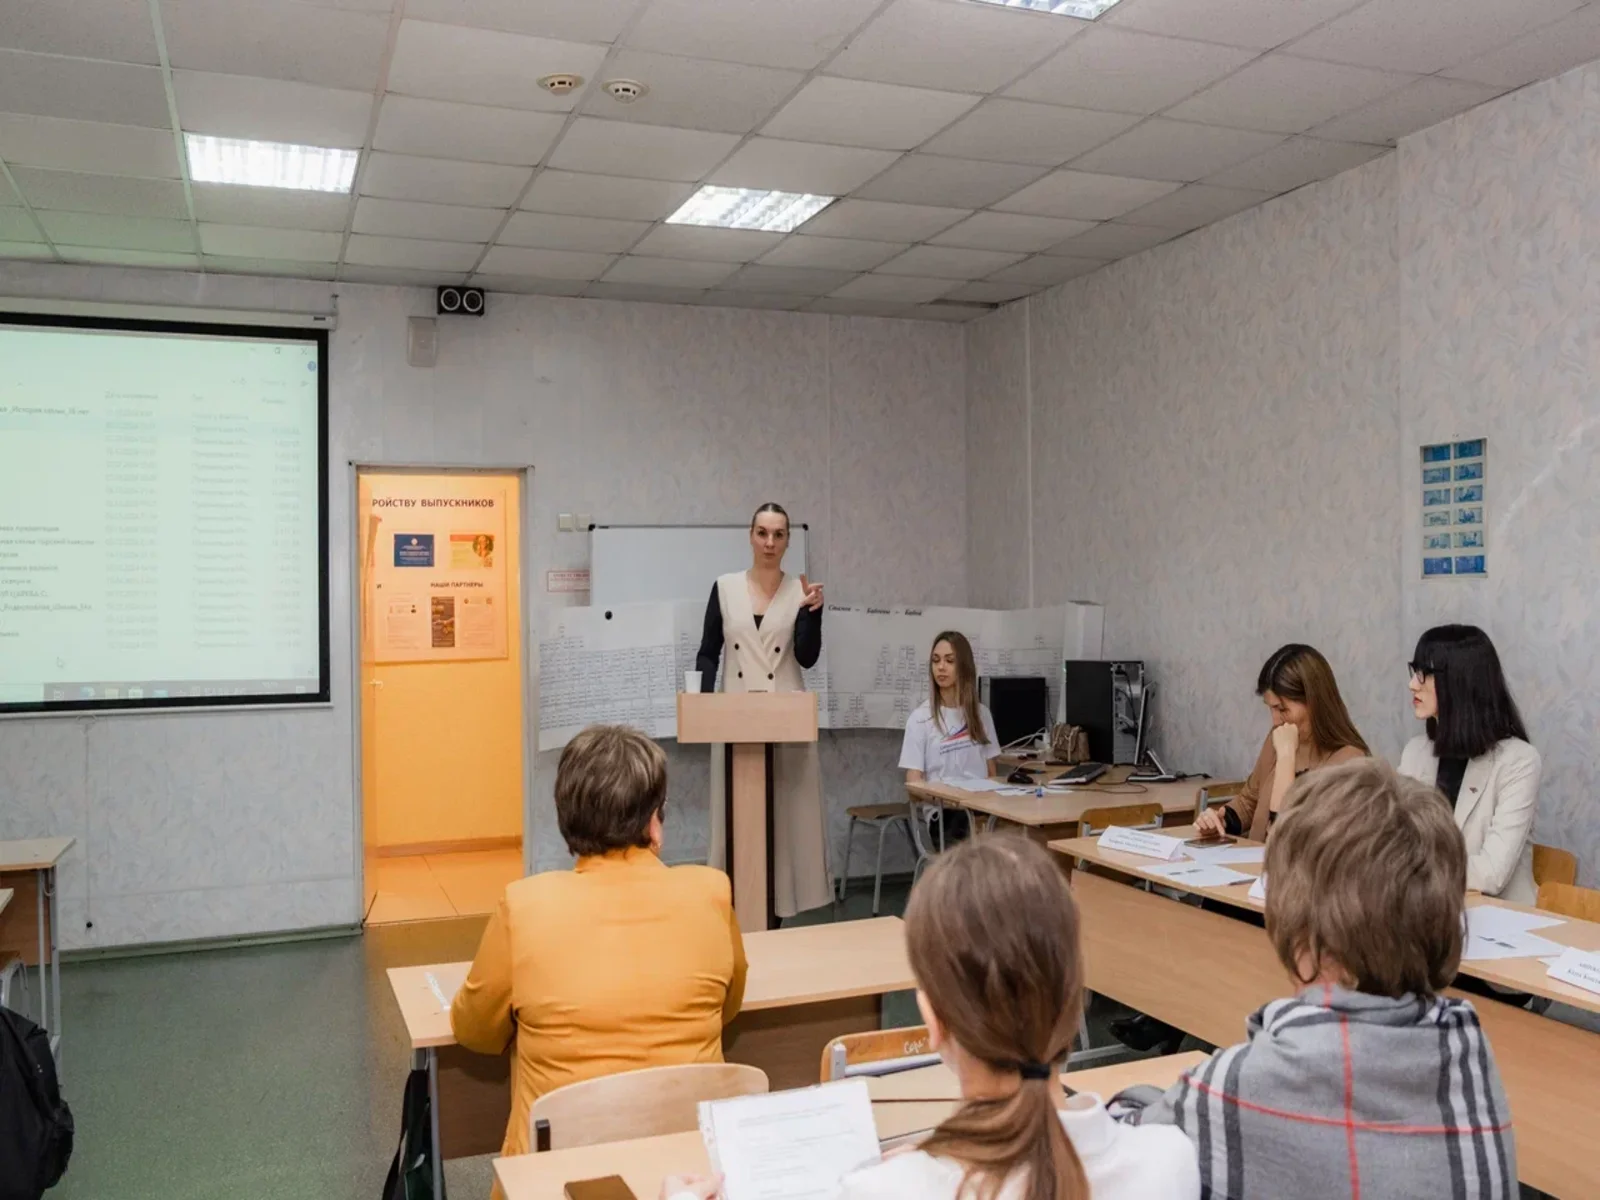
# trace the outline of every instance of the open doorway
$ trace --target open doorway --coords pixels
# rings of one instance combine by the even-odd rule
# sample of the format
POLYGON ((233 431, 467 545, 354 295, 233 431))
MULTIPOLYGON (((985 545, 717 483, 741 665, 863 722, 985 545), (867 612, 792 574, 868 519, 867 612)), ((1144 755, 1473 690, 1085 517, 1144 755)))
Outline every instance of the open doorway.
POLYGON ((357 474, 360 644, 360 713, 364 923, 377 924, 487 914, 498 903, 506 885, 524 874, 526 656, 522 638, 523 476, 514 472, 360 469, 357 474))

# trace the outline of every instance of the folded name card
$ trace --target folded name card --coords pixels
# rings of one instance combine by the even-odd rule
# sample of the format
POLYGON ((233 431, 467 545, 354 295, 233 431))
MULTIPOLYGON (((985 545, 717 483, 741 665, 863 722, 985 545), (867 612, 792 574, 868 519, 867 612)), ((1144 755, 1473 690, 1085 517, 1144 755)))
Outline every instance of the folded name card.
POLYGON ((1182 839, 1148 831, 1119 827, 1110 827, 1102 833, 1097 844, 1101 849, 1119 851, 1169 861, 1179 857, 1185 852, 1182 839))
POLYGON ((1258 877, 1249 890, 1248 895, 1249 899, 1262 902, 1264 903, 1266 898, 1266 876, 1264 873, 1258 877))
POLYGON ((1547 972, 1550 977, 1591 992, 1600 993, 1600 952, 1592 951, 1586 952, 1572 947, 1564 951, 1551 962, 1547 972))

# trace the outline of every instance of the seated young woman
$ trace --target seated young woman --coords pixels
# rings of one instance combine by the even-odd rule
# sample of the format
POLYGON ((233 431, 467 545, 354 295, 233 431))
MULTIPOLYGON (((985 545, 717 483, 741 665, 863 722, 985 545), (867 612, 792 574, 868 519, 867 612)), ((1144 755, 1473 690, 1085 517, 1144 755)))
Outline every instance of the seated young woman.
POLYGON ((562 752, 554 792, 559 829, 577 864, 571 871, 548 871, 512 883, 489 921, 473 965, 451 1008, 451 1026, 460 1045, 479 1053, 502 1054, 515 1038, 512 1109, 502 1154, 520 1154, 528 1150, 529 1112, 533 1099, 567 1083, 648 1067, 722 1060, 722 1027, 738 1013, 743 999, 747 961, 726 873, 699 866, 668 867, 659 860, 667 786, 666 761, 661 747, 634 729, 597 725, 580 732, 562 752))
POLYGON ((1531 744, 1491 639, 1481 630, 1471 625, 1444 625, 1427 630, 1419 639, 1409 669, 1413 713, 1425 723, 1425 733, 1412 739, 1403 751, 1399 772, 1438 788, 1449 805, 1467 848, 1467 888, 1532 906, 1538 897, 1532 869, 1531 833, 1536 816, 1542 765, 1540 754, 1531 744))
MULTIPOLYGON (((959 631, 944 631, 935 636, 928 662, 930 695, 908 718, 899 764, 906 773, 906 783, 946 781, 992 777, 1000 750, 991 712, 979 700, 975 661, 969 640, 959 631)), ((965 831, 964 814, 952 813, 951 829, 946 831, 947 836, 965 831)))
POLYGON ((1272 727, 1242 792, 1224 804, 1202 812, 1195 824, 1201 834, 1232 834, 1264 841, 1295 779, 1314 769, 1367 756, 1370 752, 1350 718, 1330 665, 1322 654, 1309 645, 1291 644, 1281 647, 1261 666, 1256 689, 1271 717, 1272 727))

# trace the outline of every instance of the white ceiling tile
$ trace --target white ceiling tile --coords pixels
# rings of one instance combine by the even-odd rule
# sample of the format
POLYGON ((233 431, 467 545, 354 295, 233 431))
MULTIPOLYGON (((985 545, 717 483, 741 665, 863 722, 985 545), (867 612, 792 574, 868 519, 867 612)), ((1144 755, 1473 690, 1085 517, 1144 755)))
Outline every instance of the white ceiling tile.
POLYGON ((195 183, 192 187, 196 220, 215 224, 271 227, 328 231, 343 231, 349 215, 350 199, 345 195, 225 184, 195 183))
POLYGON ((1490 52, 1583 6, 1584 0, 1373 0, 1290 45, 1296 55, 1430 75, 1490 52))
POLYGON ((538 0, 537 4, 525 0, 407 0, 405 12, 412 18, 571 41, 609 43, 619 36, 638 5, 638 0, 538 0))
POLYGON ((897 0, 873 21, 826 68, 830 74, 895 83, 985 93, 1000 88, 1087 27, 1087 23, 1064 17, 973 3, 952 3, 947 0, 897 0))
POLYGON ((686 182, 698 181, 730 152, 740 139, 732 134, 640 125, 581 116, 574 121, 549 157, 550 165, 562 170, 686 182))
POLYGON ((54 171, 13 165, 11 172, 28 203, 36 208, 114 215, 160 217, 184 220, 189 215, 181 183, 177 181, 54 171))
POLYGON ((1501 94, 1502 88, 1434 76, 1424 78, 1361 109, 1314 128, 1311 134, 1320 138, 1391 145, 1405 135, 1426 128, 1501 94))
POLYGON ((908 305, 903 301, 889 301, 830 297, 815 299, 802 310, 807 312, 854 316, 894 317, 907 311, 908 305))
POLYGON ((1054 249, 1062 256, 1093 259, 1116 259, 1138 253, 1179 236, 1174 230, 1118 223, 1106 223, 1061 244, 1054 249))
POLYGON ((856 272, 843 270, 824 270, 800 267, 783 267, 757 264, 745 266, 720 286, 727 290, 820 296, 831 292, 851 280, 856 272))
POLYGON ((813 296, 805 293, 766 293, 749 290, 707 291, 695 302, 700 305, 752 309, 795 311, 809 303, 813 296))
POLYGON ((922 241, 972 214, 969 208, 947 207, 847 199, 832 205, 801 227, 804 234, 891 242, 922 241))
POLYGON ((625 44, 634 48, 806 71, 816 67, 870 16, 881 0, 808 0, 804 3, 775 3, 764 0, 653 0, 628 34, 625 44))
POLYGON ((588 285, 586 280, 540 279, 526 276, 500 275, 480 272, 471 276, 471 283, 493 292, 574 297, 581 295, 588 285))
POLYGON ((180 69, 257 76, 369 92, 375 88, 388 35, 388 15, 381 13, 339 10, 292 0, 274 0, 270 3, 222 3, 217 0, 160 0, 171 66, 180 69))
POLYGON ((683 225, 659 225, 650 231, 633 249, 635 253, 653 257, 704 260, 722 262, 749 262, 776 246, 784 237, 780 233, 683 225))
POLYGON ((360 194, 390 198, 479 207, 505 208, 513 204, 532 174, 525 168, 500 165, 469 163, 375 152, 368 155, 360 180, 360 194))
POLYGON ((49 238, 59 244, 158 251, 192 252, 194 248, 194 231, 187 221, 152 218, 42 211, 35 214, 49 238))
POLYGON ((379 266, 347 263, 339 269, 338 276, 340 281, 381 285, 432 288, 445 283, 463 282, 464 272, 417 268, 379 266))
POLYGON ((1382 148, 1363 144, 1324 141, 1307 137, 1297 137, 1244 162, 1208 177, 1206 182, 1221 186, 1243 188, 1276 193, 1288 191, 1308 183, 1334 175, 1368 161, 1385 152, 1382 148))
POLYGON ((571 251, 495 246, 490 248, 479 269, 484 273, 511 276, 531 276, 554 280, 591 280, 599 278, 613 261, 612 255, 571 251))
POLYGON ((878 268, 878 274, 966 280, 978 279, 1019 261, 1025 256, 1021 253, 929 245, 915 246, 878 268))
POLYGON ((766 120, 805 77, 799 72, 721 62, 705 58, 688 58, 625 50, 608 63, 597 85, 611 79, 629 79, 646 83, 649 90, 637 100, 623 105, 598 86, 587 89, 581 111, 610 119, 724 132, 749 133, 766 120))
POLYGON ((404 268, 461 273, 469 272, 483 253, 484 245, 463 242, 423 240, 414 238, 353 234, 347 244, 344 257, 347 264, 404 268))
POLYGON ((1190 184, 1126 215, 1129 223, 1186 232, 1209 224, 1259 204, 1270 198, 1272 194, 1265 192, 1217 187, 1201 184, 1190 184))
POLYGON ((4 186, 0 186, 0 206, 13 206, 21 204, 21 198, 15 194, 14 190, 8 183, 4 186))
POLYGON ((1282 142, 1281 135, 1178 122, 1154 117, 1106 145, 1074 161, 1072 166, 1083 171, 1189 183, 1239 162, 1282 142))
POLYGON ((544 157, 561 131, 564 115, 466 104, 390 94, 383 99, 373 143, 375 149, 441 158, 532 167, 544 157))
POLYGON ((372 97, 369 93, 331 89, 287 81, 188 71, 175 71, 173 81, 181 126, 185 131, 220 136, 330 147, 359 148, 364 144, 372 110, 372 97))
POLYGON ((1159 37, 1099 26, 1074 41, 1006 91, 1009 96, 1077 107, 1141 114, 1155 113, 1228 75, 1255 56, 1250 50, 1159 37))
POLYGON ((894 151, 825 145, 758 137, 746 143, 709 177, 709 182, 720 185, 839 196, 854 190, 895 161, 898 156, 894 151))
POLYGON ((1178 184, 1072 170, 1061 170, 1049 175, 1000 202, 997 207, 1009 211, 1093 221, 1108 220, 1122 215, 1176 189, 1178 184))
POLYGON ((847 283, 831 294, 835 299, 902 303, 906 304, 923 303, 936 299, 959 285, 956 280, 939 278, 920 278, 911 276, 875 273, 861 276, 847 283))
POLYGON ((65 58, 0 49, 0 112, 90 121, 114 122, 121 125, 171 129, 161 71, 154 67, 65 58))
POLYGON ((280 276, 309 279, 333 279, 336 273, 336 265, 331 262, 301 262, 289 260, 231 256, 202 255, 202 262, 208 271, 228 274, 280 276))
POLYGON ((605 281, 611 283, 656 285, 682 287, 707 288, 717 286, 738 270, 737 264, 726 262, 697 261, 629 255, 618 259, 604 275, 605 281))
POLYGON ((766 265, 854 271, 870 270, 907 248, 905 243, 793 234, 759 260, 766 265))
POLYGON ((1024 215, 1008 212, 987 211, 978 213, 932 239, 933 244, 1032 253, 1041 251, 1092 227, 1094 221, 1064 219, 1048 216, 1024 215))
POLYGON ((0 260, 8 259, 51 260, 55 259, 55 253, 49 246, 42 242, 0 241, 0 260))
POLYGON ((519 211, 513 214, 498 239, 499 244, 543 248, 615 253, 625 252, 651 227, 647 222, 519 211))
POLYGON ((58 244, 57 251, 65 261, 74 263, 154 268, 198 270, 200 259, 196 253, 189 253, 98 247, 80 247, 58 244))
POLYGON ((1056 166, 1105 142, 1131 127, 1138 119, 1135 115, 1091 111, 1001 98, 989 98, 959 122, 927 143, 924 149, 930 153, 954 157, 1046 166, 1056 166))
POLYGON ((586 89, 556 96, 538 85, 539 77, 567 71, 582 77, 590 88, 605 56, 605 47, 407 19, 402 21, 386 83, 389 92, 482 105, 546 111, 570 111, 586 89))
POLYGON ((175 141, 170 129, 162 130, 0 113, 0 158, 13 165, 24 165, 63 170, 157 178, 178 179, 180 174, 175 141))
POLYGON ((1184 120, 1285 133, 1297 133, 1361 107, 1414 81, 1410 75, 1298 58, 1283 54, 1270 54, 1250 64, 1233 75, 1168 110, 1167 116, 1184 120))
POLYGON ((1467 62, 1447 68, 1445 75, 1505 89, 1520 87, 1535 81, 1554 77, 1572 68, 1600 58, 1600 7, 1592 3, 1572 15, 1491 50, 1467 62))
POLYGON ((33 219, 24 209, 14 207, 0 210, 0 242, 42 242, 43 237, 33 219))
MULTIPOLYGON (((469 207, 412 202, 364 196, 358 199, 351 229, 354 233, 392 237, 463 243, 484 243, 491 239, 507 216, 505 209, 469 207)), ((423 265, 400 263, 381 263, 376 265, 423 265)))
POLYGON ((1092 272, 1105 265, 1105 259, 1043 255, 1038 255, 996 273, 983 282, 999 284, 1003 283, 1028 285, 1031 290, 1056 285, 1092 272))
MULTIPOLYGON (((982 281, 967 283, 947 294, 945 299, 974 302, 984 304, 1005 304, 1035 292, 1038 285, 1018 282, 1014 283, 982 281)), ((1026 264, 1016 264, 1020 267, 1026 264)))
POLYGON ((339 233, 203 223, 199 226, 202 252, 206 254, 248 258, 286 259, 300 261, 336 261, 342 237, 339 233))
POLYGON ((910 150, 955 121, 978 104, 979 96, 842 78, 818 77, 811 80, 763 129, 764 136, 893 150, 910 150))
POLYGON ((9 0, 0 7, 0 47, 60 55, 153 65, 159 62, 148 2, 142 0, 9 0))
POLYGON ((935 304, 914 306, 901 315, 908 319, 917 320, 931 320, 949 322, 967 322, 989 314, 993 309, 988 305, 948 303, 948 296, 935 304))
POLYGON ((662 219, 676 211, 694 190, 690 184, 573 173, 547 169, 538 173, 522 204, 522 208, 533 211, 628 220, 652 221, 662 219))
POLYGON ((1206 0, 1202 5, 1192 0, 1140 0, 1118 5, 1101 20, 1106 24, 1157 34, 1264 50, 1274 48, 1349 10, 1363 0, 1206 0))
POLYGON ((1015 192, 1046 173, 1045 167, 983 162, 974 160, 947 158, 924 154, 908 154, 859 192, 864 199, 927 204, 971 209, 985 207, 1015 192))
POLYGON ((620 301, 696 305, 702 303, 706 293, 703 288, 605 281, 592 284, 585 291, 585 297, 620 301))

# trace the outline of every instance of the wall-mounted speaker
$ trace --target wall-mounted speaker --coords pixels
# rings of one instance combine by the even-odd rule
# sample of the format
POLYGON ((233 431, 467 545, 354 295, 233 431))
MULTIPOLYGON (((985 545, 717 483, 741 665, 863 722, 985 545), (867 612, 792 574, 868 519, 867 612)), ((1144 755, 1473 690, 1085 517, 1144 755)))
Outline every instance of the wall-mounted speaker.
POLYGON ((485 310, 485 294, 482 288, 455 286, 439 286, 436 291, 436 311, 438 315, 482 316, 485 310))

